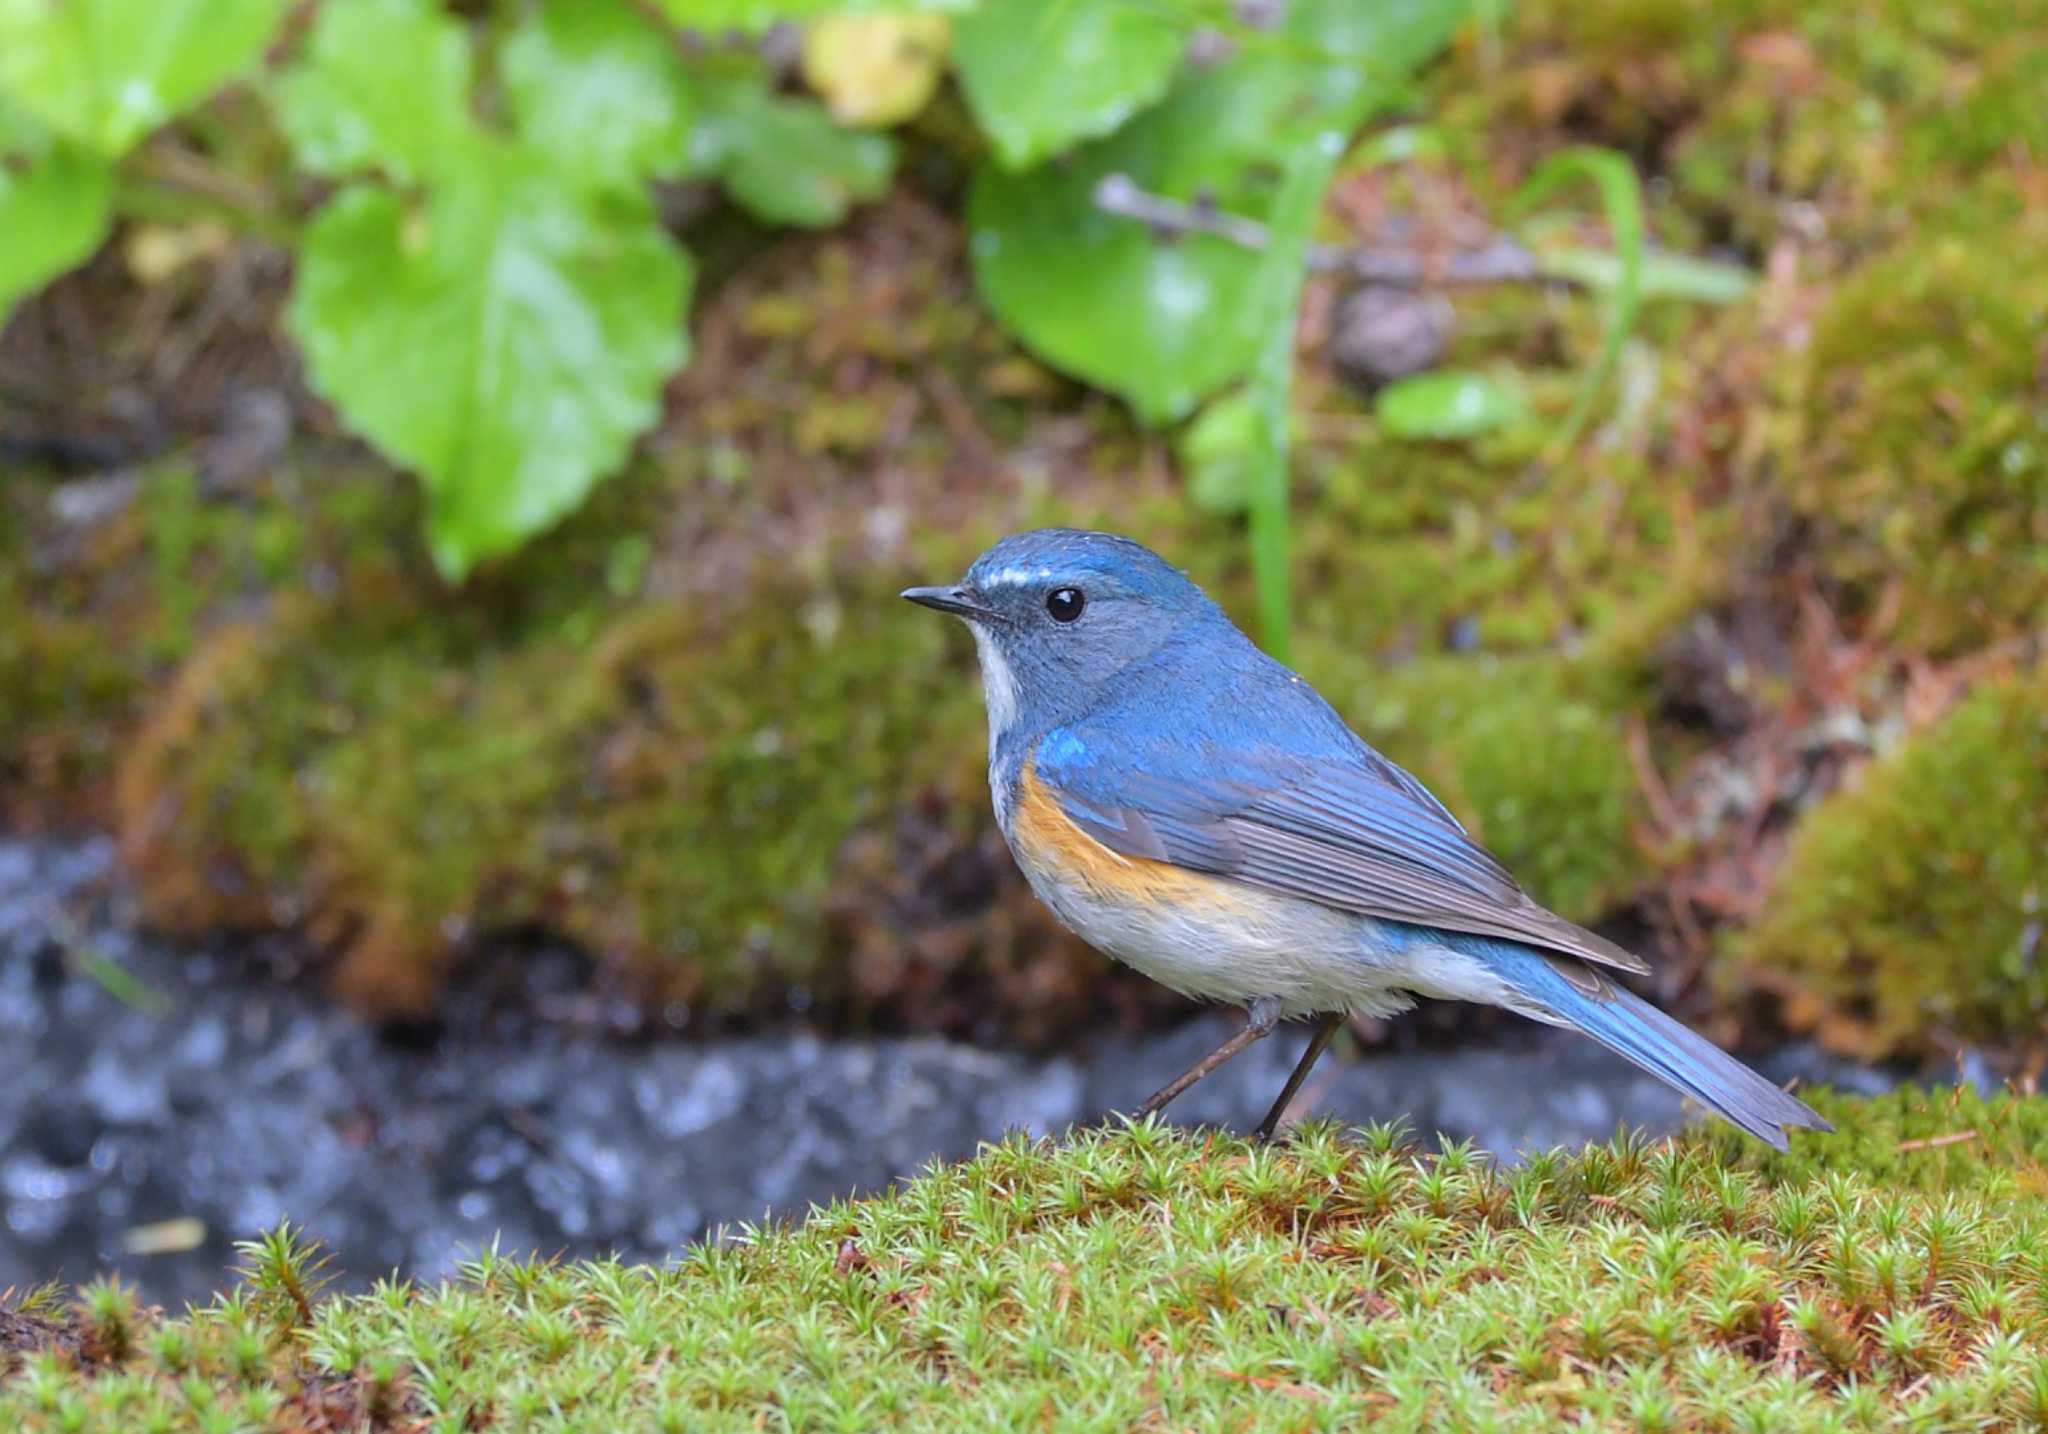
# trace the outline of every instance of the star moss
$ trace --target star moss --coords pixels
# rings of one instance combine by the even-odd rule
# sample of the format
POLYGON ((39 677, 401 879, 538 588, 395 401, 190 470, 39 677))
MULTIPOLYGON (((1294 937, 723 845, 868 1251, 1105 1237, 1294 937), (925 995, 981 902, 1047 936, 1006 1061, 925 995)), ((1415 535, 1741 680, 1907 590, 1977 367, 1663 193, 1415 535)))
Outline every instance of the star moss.
POLYGON ((515 1259, 490 1250, 442 1284, 382 1283, 366 1295, 322 1297, 313 1246, 285 1231, 250 1245, 243 1282, 206 1308, 164 1321, 106 1281, 69 1298, 46 1291, 1 1321, 0 1423, 25 1430, 286 1428, 1272 1428, 1551 1428, 1792 1430, 2021 1428, 2048 1422, 2048 1101, 1939 1092, 1819 1104, 1845 1131, 1777 1157, 1712 1132, 1657 1144, 1626 1138, 1501 1169, 1462 1146, 1423 1153, 1392 1130, 1308 1126, 1277 1147, 1147 1125, 1047 1142, 1012 1136, 961 1165, 934 1165, 890 1193, 686 1250, 667 1267, 515 1259))

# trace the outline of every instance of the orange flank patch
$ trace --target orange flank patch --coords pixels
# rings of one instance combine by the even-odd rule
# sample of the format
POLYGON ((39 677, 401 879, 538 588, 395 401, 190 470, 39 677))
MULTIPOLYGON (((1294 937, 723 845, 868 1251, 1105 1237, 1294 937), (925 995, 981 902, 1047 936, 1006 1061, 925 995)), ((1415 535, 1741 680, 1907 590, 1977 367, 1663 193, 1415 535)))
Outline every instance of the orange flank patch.
POLYGON ((1230 882, 1159 861, 1125 856, 1098 842, 1065 814, 1057 800, 1027 764, 1020 775, 1012 827, 1019 854, 1024 863, 1062 882, 1082 885, 1101 899, 1133 905, 1169 904, 1244 907, 1244 900, 1230 882))

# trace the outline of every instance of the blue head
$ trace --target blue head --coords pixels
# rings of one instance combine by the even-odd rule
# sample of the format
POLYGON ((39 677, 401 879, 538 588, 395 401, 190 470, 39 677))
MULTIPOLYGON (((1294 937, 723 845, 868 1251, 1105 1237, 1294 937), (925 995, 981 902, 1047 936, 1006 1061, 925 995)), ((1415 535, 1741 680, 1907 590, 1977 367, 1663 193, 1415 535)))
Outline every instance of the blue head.
POLYGON ((1008 536, 980 556, 957 586, 906 589, 904 598, 962 617, 975 634, 994 739, 1016 726, 1034 730, 1090 710, 1131 665, 1200 628, 1242 641, 1219 608, 1181 572, 1138 542, 1114 534, 1064 529, 1044 529, 1008 536))

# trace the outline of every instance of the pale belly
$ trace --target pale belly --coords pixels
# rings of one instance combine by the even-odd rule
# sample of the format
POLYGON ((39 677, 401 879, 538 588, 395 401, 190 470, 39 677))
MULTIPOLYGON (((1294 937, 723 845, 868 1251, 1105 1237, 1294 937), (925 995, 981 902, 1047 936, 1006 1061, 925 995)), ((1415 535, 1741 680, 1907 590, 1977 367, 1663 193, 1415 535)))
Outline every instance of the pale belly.
POLYGON ((1013 854, 1035 892, 1064 924, 1093 946, 1177 992, 1200 999, 1246 1004, 1263 998, 1275 1001, 1286 1019, 1334 1011, 1386 1016, 1411 1008, 1414 994, 1515 1006, 1503 983, 1475 959, 1430 940, 1418 930, 1162 862, 1128 857, 1100 845, 1066 817, 1026 766, 1008 803, 997 781, 997 810, 1013 854))
POLYGON ((1415 973, 1408 954, 1376 950, 1376 922, 1309 902, 1232 883, 1218 884, 1224 900, 1166 901, 1140 905, 1104 896, 1084 882, 1062 880, 1019 860, 1034 891, 1063 924, 1094 947, 1185 996, 1242 1005, 1266 996, 1279 1001, 1286 1019, 1337 1010, 1387 1016, 1411 1007, 1415 973))

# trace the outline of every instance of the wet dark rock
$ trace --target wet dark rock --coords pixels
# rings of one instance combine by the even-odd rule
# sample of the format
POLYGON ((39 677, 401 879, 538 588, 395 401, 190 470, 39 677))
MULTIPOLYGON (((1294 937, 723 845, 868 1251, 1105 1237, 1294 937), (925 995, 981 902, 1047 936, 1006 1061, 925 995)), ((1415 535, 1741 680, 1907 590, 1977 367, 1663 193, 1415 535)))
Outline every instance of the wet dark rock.
MULTIPOLYGON (((1100 1038, 1071 1055, 1040 1059, 923 1039, 833 1042, 798 1033, 700 1043, 614 1040, 516 1014, 503 989, 457 999, 449 1023, 431 1039, 391 1040, 308 990, 246 978, 247 960, 165 948, 135 936, 86 892, 118 889, 109 845, 0 844, 0 1040, 13 1078, 0 1083, 0 1288, 117 1269, 154 1301, 204 1298, 231 1261, 231 1243, 289 1216, 330 1243, 354 1285, 396 1268, 431 1279, 497 1235, 507 1251, 607 1252, 654 1260, 723 1223, 802 1214, 810 1203, 884 1184, 1014 1127, 1049 1133, 1132 1105, 1227 1034, 1235 1018, 1213 1011, 1154 1038, 1100 1038), (157 1226, 184 1218, 204 1227, 195 1247, 141 1255, 157 1226)), ((1398 1118, 1503 1152, 1609 1135, 1618 1121, 1664 1130, 1681 1118, 1677 1098, 1587 1043, 1536 1031, 1509 1049, 1427 1051, 1325 1063, 1306 1090, 1308 1107, 1353 1121, 1398 1118)), ((1177 1118, 1248 1128, 1283 1081, 1306 1036, 1293 1029, 1253 1050, 1181 1099, 1177 1118)), ((1774 1077, 1886 1083, 1805 1049, 1765 1064, 1774 1077)), ((540 990, 558 995, 567 965, 545 958, 533 964, 540 990)))
POLYGON ((1339 373, 1368 393, 1397 379, 1438 366, 1447 351, 1455 326, 1454 310, 1442 295, 1410 288, 1379 284, 1362 284, 1347 291, 1336 304, 1331 321, 1330 354, 1339 373))

